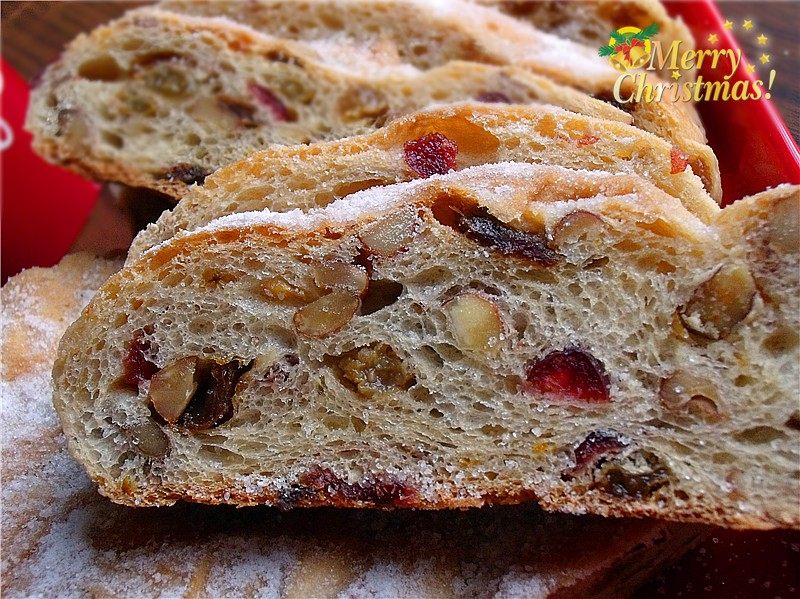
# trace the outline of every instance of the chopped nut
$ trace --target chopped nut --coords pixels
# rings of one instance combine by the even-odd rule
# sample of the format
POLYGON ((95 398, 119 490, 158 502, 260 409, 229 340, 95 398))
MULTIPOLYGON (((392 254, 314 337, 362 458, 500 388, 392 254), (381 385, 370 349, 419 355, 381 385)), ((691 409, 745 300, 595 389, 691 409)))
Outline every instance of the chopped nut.
POLYGON ((554 226, 552 230, 552 239, 555 245, 559 247, 567 243, 575 241, 589 235, 596 234, 606 228, 606 223, 602 218, 590 212, 583 210, 577 210, 568 214, 559 220, 554 226))
POLYGON ((337 109, 343 121, 348 122, 352 122, 364 119, 378 117, 388 112, 389 106, 385 98, 382 93, 370 87, 364 86, 359 86, 348 90, 339 98, 337 105, 337 109))
POLYGON ((359 236, 370 254, 385 257, 390 257, 402 251, 410 245, 416 232, 417 220, 416 210, 403 210, 394 213, 367 226, 359 236))
POLYGON ((319 288, 327 290, 339 289, 351 292, 356 295, 360 296, 364 294, 367 289, 368 283, 368 277, 365 269, 357 265, 340 262, 333 262, 316 266, 314 273, 314 279, 315 283, 319 288))
POLYGON ((769 230, 768 241, 773 248, 786 253, 800 251, 800 204, 797 200, 797 194, 779 201, 769 216, 769 230))
POLYGON ((695 333, 710 340, 718 340, 727 336, 739 322, 745 319, 751 310, 756 292, 755 281, 747 268, 740 265, 727 265, 722 267, 709 279, 697 288, 685 308, 679 311, 680 318, 686 328, 695 333))
POLYGON ((678 413, 686 412, 691 415, 700 417, 705 420, 717 420, 720 416, 718 405, 719 400, 716 388, 707 378, 702 378, 696 375, 682 371, 678 371, 662 381, 659 392, 659 397, 665 408, 671 412, 678 413))
POLYGON ((235 127, 238 123, 238 117, 228 109, 223 107, 217 99, 205 96, 200 96, 189 105, 186 109, 187 114, 191 116, 193 120, 203 123, 208 123, 216 125, 224 129, 229 129, 235 127))
POLYGON ((148 396, 156 412, 169 424, 175 424, 185 410, 197 389, 199 384, 198 361, 197 357, 185 357, 167 366, 158 372, 152 377, 149 389, 148 396))
POLYGON ((155 458, 160 458, 165 456, 169 450, 169 440, 166 434, 155 421, 148 417, 147 419, 140 423, 126 428, 124 430, 136 451, 148 457, 155 458))
POLYGON ((79 147, 85 147, 90 137, 90 129, 85 116, 78 109, 63 109, 58 111, 57 116, 57 120, 58 128, 56 132, 56 136, 63 137, 72 145, 79 147))
POLYGON ((298 332, 309 337, 320 338, 334 333, 346 325, 352 319, 359 307, 360 303, 359 299, 351 293, 346 291, 335 291, 301 308, 294 313, 293 321, 298 332))
POLYGON ((499 342, 504 330, 503 322, 498 308, 494 302, 480 294, 467 292, 459 295, 446 303, 444 307, 450 319, 458 346, 463 349, 478 351, 490 351, 499 349, 499 342))
POLYGON ((293 304, 307 303, 318 298, 317 294, 289 283, 282 276, 276 276, 268 279, 260 284, 261 290, 268 299, 293 304))

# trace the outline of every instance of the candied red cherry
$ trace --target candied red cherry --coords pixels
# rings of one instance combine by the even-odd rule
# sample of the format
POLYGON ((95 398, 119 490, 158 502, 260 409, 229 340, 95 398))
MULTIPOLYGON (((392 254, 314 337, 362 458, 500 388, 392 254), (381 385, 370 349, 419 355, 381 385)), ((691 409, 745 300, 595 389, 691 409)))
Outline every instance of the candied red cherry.
POLYGON ((677 174, 683 172, 689 164, 689 159, 681 150, 674 146, 673 146, 670 153, 671 165, 671 174, 677 174))
POLYGON ((279 122, 285 122, 293 120, 292 114, 280 98, 268 89, 255 83, 249 83, 248 89, 253 97, 270 111, 274 119, 279 122))
POLYGON ((123 384, 133 388, 138 388, 139 384, 150 379, 158 371, 158 367, 147 358, 145 354, 151 350, 151 343, 143 337, 144 333, 142 331, 138 331, 128 346, 127 352, 123 358, 123 371, 122 380, 123 384))
POLYGON ((425 135, 417 139, 408 141, 404 144, 404 154, 405 160, 410 169, 420 177, 426 178, 436 174, 444 174, 456 168, 456 157, 458 153, 458 145, 441 133, 436 132, 425 135))
POLYGON ((529 393, 540 395, 549 400, 556 401, 575 401, 587 403, 604 403, 610 401, 609 388, 609 380, 602 363, 588 353, 575 349, 552 352, 543 358, 529 364, 526 370, 526 379, 522 388, 529 393))

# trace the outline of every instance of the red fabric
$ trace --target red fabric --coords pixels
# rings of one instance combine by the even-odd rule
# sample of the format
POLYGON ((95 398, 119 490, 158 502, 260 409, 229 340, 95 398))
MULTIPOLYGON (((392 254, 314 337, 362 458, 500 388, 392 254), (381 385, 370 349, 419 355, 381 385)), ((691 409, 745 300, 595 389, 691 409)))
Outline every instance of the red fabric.
POLYGON ((50 266, 58 262, 69 249, 83 226, 97 198, 99 186, 44 161, 31 151, 31 137, 23 128, 29 93, 28 85, 15 70, 2 60, 2 132, 0 138, 2 177, 2 281, 30 266, 50 266))

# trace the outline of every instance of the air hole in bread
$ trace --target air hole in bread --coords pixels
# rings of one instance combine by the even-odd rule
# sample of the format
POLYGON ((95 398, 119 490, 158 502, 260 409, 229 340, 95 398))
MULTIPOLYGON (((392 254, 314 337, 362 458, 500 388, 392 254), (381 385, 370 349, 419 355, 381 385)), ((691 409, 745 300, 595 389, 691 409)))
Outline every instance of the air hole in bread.
POLYGON ((362 315, 367 315, 372 314, 395 303, 402 294, 404 289, 403 285, 395 281, 386 279, 370 280, 366 294, 363 299, 359 313, 362 315))
POLYGON ((105 143, 116 149, 122 149, 124 145, 124 141, 122 137, 112 132, 105 130, 101 131, 101 138, 103 141, 105 143))
POLYGON ((114 58, 110 55, 104 54, 85 61, 78 67, 78 75, 83 78, 90 80, 103 81, 115 81, 124 75, 123 70, 114 58))

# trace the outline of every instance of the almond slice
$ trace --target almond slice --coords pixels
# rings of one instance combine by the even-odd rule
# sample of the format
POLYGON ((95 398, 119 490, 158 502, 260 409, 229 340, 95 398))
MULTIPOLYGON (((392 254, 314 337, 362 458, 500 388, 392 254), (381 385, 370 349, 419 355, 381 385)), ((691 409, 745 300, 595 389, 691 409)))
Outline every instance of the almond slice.
POLYGON ((308 337, 321 338, 334 333, 346 325, 352 319, 359 307, 360 303, 359 299, 350 292, 344 291, 334 291, 297 310, 294 315, 293 322, 297 331, 308 337))
POLYGON ((197 357, 186 357, 178 360, 159 371, 152 377, 148 393, 148 397, 157 413, 169 424, 175 424, 185 410, 197 389, 199 381, 198 362, 197 357))

